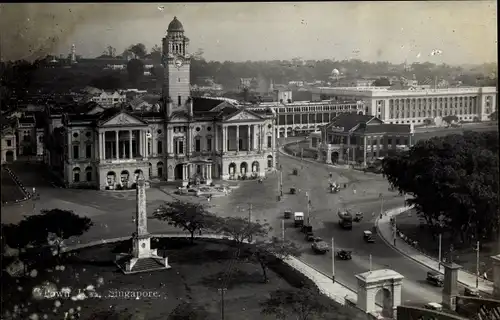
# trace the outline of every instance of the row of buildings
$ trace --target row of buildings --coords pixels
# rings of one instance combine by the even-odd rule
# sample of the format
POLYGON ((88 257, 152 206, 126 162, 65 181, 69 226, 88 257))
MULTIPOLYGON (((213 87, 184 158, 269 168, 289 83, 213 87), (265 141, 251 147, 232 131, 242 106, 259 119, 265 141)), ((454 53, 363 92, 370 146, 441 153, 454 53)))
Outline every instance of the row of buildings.
POLYGON ((161 94, 157 95, 140 92, 107 92, 87 90, 87 98, 62 105, 45 104, 32 115, 17 116, 2 122, 2 163, 13 161, 20 155, 34 155, 45 162, 68 187, 110 189, 134 187, 136 177, 142 173, 146 178, 180 182, 185 185, 197 181, 209 183, 214 179, 248 179, 260 177, 276 168, 277 138, 304 132, 314 132, 322 128, 326 130, 315 142, 322 151, 322 159, 333 162, 360 161, 365 163, 374 157, 383 156, 385 150, 403 148, 411 145, 412 126, 427 118, 437 118, 452 114, 464 121, 485 121, 496 109, 496 88, 467 88, 427 90, 416 88, 398 91, 385 88, 312 88, 309 101, 295 102, 291 91, 281 88, 274 90, 275 102, 243 103, 232 99, 217 97, 194 97, 190 83, 190 56, 188 52, 189 39, 184 35, 184 27, 175 17, 162 40, 162 53, 165 76, 161 94))

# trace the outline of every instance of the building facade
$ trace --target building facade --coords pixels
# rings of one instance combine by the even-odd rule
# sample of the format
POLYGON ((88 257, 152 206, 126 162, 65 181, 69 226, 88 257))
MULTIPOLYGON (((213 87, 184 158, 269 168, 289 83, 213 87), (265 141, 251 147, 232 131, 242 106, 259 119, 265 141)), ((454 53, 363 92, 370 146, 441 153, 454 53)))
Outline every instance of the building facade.
POLYGON ((330 164, 334 163, 343 164, 361 164, 366 166, 368 162, 372 162, 379 158, 386 156, 394 152, 409 149, 413 144, 413 129, 411 125, 395 124, 388 124, 377 118, 369 115, 347 114, 341 114, 333 119, 331 122, 321 128, 320 133, 311 135, 311 148, 318 150, 318 156, 320 160, 330 164))
POLYGON ((425 119, 430 119, 438 123, 444 117, 452 115, 457 117, 461 121, 488 121, 490 115, 497 110, 497 103, 496 98, 497 92, 495 87, 473 87, 438 89, 423 89, 411 88, 407 90, 391 90, 387 88, 331 88, 323 87, 312 89, 313 101, 320 100, 324 95, 344 99, 353 99, 364 102, 365 108, 364 113, 375 116, 387 123, 398 124, 423 124, 425 119))
MULTIPOLYGON (((128 104, 99 110, 93 109, 83 112, 62 113, 62 125, 52 132, 46 141, 52 141, 51 161, 56 165, 62 157, 63 166, 60 171, 67 186, 106 189, 134 188, 137 177, 142 173, 147 180, 156 179, 181 182, 184 186, 191 182, 210 183, 215 179, 248 179, 261 177, 276 167, 276 146, 275 113, 269 108, 253 110, 230 100, 213 98, 195 98, 190 96, 190 56, 188 52, 189 39, 185 37, 182 24, 175 18, 170 24, 163 40, 163 63, 165 75, 160 102, 160 110, 138 111, 128 104), (58 139, 62 140, 62 147, 58 147, 58 139)), ((58 116, 51 114, 52 122, 57 121, 58 116)))
POLYGON ((277 116, 276 129, 278 132, 279 137, 286 137, 298 134, 311 132, 319 130, 321 126, 327 125, 331 121, 340 114, 346 113, 363 114, 365 111, 365 107, 362 102, 326 100, 319 102, 308 102, 308 101, 288 103, 262 103, 258 107, 268 107, 273 109, 277 116))
POLYGON ((17 119, 10 119, 2 124, 1 139, 1 164, 11 163, 17 160, 17 142, 16 135, 17 119))

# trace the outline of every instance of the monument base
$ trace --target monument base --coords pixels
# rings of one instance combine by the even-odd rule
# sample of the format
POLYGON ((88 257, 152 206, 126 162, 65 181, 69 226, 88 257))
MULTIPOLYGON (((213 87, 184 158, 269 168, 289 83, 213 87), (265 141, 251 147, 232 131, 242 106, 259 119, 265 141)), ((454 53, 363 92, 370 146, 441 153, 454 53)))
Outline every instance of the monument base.
POLYGON ((121 269, 124 274, 131 274, 154 271, 170 269, 171 267, 168 263, 168 257, 161 257, 156 255, 152 253, 149 257, 143 257, 139 258, 134 256, 130 254, 119 254, 115 260, 115 264, 121 269))

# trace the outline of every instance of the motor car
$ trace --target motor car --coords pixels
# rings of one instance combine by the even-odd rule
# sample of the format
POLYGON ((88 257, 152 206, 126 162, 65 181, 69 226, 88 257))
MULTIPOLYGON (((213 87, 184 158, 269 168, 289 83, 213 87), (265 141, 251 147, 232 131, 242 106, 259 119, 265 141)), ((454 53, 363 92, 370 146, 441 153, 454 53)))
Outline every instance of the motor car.
POLYGON ((444 275, 443 275, 440 273, 431 271, 427 273, 426 281, 436 286, 441 287, 444 285, 444 275))
POLYGON ((291 217, 292 211, 290 210, 285 210, 284 213, 284 219, 289 219, 291 217))
POLYGON ((336 252, 336 256, 341 260, 351 260, 352 258, 352 251, 343 249, 340 250, 336 252))
POLYGON ((318 237, 314 237, 312 241, 311 247, 312 249, 315 253, 324 254, 330 250, 329 246, 328 245, 322 238, 318 237))
POLYGON ((375 241, 373 235, 371 231, 367 231, 367 230, 363 232, 363 238, 365 242, 370 243, 374 243, 375 241))
POLYGON ((431 302, 424 305, 424 308, 431 310, 438 311, 442 311, 443 308, 441 304, 433 302, 431 302))

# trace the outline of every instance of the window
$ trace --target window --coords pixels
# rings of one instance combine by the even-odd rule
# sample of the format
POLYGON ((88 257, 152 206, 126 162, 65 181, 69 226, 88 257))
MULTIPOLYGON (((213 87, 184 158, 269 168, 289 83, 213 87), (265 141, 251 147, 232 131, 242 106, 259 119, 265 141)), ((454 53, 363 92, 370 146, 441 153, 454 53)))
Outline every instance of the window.
POLYGON ((388 142, 388 145, 392 145, 392 139, 390 138, 388 138, 387 142, 388 140, 387 144, 388 142))
POLYGON ((178 82, 182 82, 180 80, 182 79, 178 78, 178 82))
POLYGON ((78 159, 79 157, 79 145, 73 145, 73 159, 78 159))
POLYGON ((92 181, 92 168, 90 167, 88 167, 85 169, 86 173, 86 180, 88 181, 92 181))
POLYGON ((157 152, 158 154, 162 154, 162 141, 158 141, 157 144, 157 152))
POLYGON ((267 139, 267 148, 272 148, 272 136, 268 136, 267 139))
POLYGON ((208 152, 212 151, 212 140, 211 138, 207 138, 207 151, 210 151, 208 152))
POLYGON ((92 145, 88 144, 86 146, 86 158, 91 158, 92 156, 92 151, 91 153, 92 147, 92 145))
POLYGON ((183 154, 184 152, 184 145, 182 140, 177 140, 176 145, 176 154, 183 154))
POLYGON ((181 106, 181 97, 179 94, 178 99, 178 106, 181 106))
POLYGON ((400 145, 400 140, 398 139, 395 140, 396 145, 400 145))
POLYGON ((151 141, 148 141, 147 146, 147 155, 148 157, 151 153, 151 141))
POLYGON ((10 140, 6 140, 7 146, 10 147, 12 146, 12 141, 10 140))
POLYGON ((73 181, 76 182, 80 182, 80 169, 78 168, 74 168, 73 171, 73 181))
POLYGON ((201 150, 201 140, 198 138, 196 138, 195 141, 195 150, 196 152, 200 152, 201 150))

